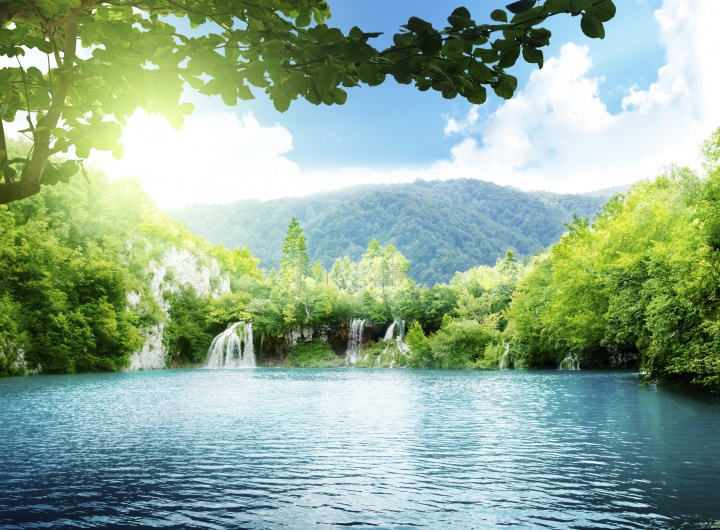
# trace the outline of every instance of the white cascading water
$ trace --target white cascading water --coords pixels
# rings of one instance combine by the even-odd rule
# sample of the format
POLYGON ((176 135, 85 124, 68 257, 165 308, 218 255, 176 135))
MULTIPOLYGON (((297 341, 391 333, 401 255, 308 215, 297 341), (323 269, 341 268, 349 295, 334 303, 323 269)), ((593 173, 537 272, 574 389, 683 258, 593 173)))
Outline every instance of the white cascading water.
POLYGON ((558 370, 580 370, 580 365, 578 357, 576 353, 570 354, 559 363, 558 370))
MULTIPOLYGON (((405 321, 401 319, 396 318, 388 328, 385 334, 384 339, 385 343, 394 340, 397 348, 392 350, 392 358, 390 362, 390 369, 395 365, 395 350, 404 354, 409 352, 409 348, 403 341, 405 333, 405 321)), ((388 351, 389 346, 386 346, 383 355, 388 351)), ((378 365, 380 365, 380 356, 378 356, 378 365)))
POLYGON ((384 337, 384 341, 389 341, 393 339, 394 337, 394 329, 397 322, 396 318, 391 325, 388 328, 384 337))
POLYGON ((405 321, 401 319, 396 318, 393 322, 388 328, 384 337, 384 341, 389 341, 394 339, 399 342, 403 342, 405 331, 405 321))
POLYGON ((256 367, 256 362, 253 345, 253 338, 252 323, 241 321, 234 324, 222 333, 215 337, 210 347, 205 367, 210 368, 236 369, 241 368, 252 368, 256 367))
POLYGON ((502 343, 505 348, 505 350, 499 364, 499 369, 506 370, 510 368, 509 344, 503 341, 502 341, 502 343))
POLYGON ((402 343, 404 341, 405 331, 405 324, 406 326, 405 320, 399 319, 396 320, 397 324, 397 330, 396 337, 395 337, 398 343, 402 343))
POLYGON ((401 353, 405 353, 409 352, 409 347, 404 343, 405 327, 405 320, 396 318, 386 332, 384 339, 385 341, 394 340, 396 341, 397 350, 401 353))
POLYGON ((363 348, 363 333, 365 322, 363 319, 352 319, 350 323, 348 342, 348 346, 346 352, 346 363, 351 364, 356 364, 362 354, 363 348))

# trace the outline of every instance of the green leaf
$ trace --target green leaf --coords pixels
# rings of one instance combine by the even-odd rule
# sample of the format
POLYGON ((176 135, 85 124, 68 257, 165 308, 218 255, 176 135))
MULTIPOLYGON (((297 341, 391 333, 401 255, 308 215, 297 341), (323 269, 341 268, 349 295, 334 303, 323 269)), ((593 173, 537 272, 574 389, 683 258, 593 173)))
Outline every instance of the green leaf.
POLYGON ((476 86, 473 93, 474 94, 467 98, 469 102, 478 105, 484 104, 487 99, 487 89, 483 86, 476 86))
POLYGON ((464 57, 465 49, 466 44, 457 39, 453 38, 448 38, 443 45, 442 53, 446 56, 446 58, 451 60, 460 59, 464 57))
POLYGON ((530 10, 535 6, 536 0, 519 0, 507 5, 506 9, 514 14, 522 13, 530 10))
POLYGON ((246 100, 250 100, 254 99, 254 95, 248 86, 243 83, 237 86, 237 95, 239 99, 246 100))
POLYGON ((456 8, 451 14, 451 16, 455 16, 465 18, 471 18, 471 14, 469 10, 465 7, 460 7, 456 8))
POLYGON ((472 54, 480 59, 486 64, 491 64, 497 62, 499 59, 499 51, 495 49, 480 48, 476 48, 472 54))
POLYGON ((483 83, 490 82, 494 78, 496 74, 487 66, 483 63, 479 61, 473 61, 470 65, 468 72, 472 78, 479 82, 483 83))
POLYGON ((410 57, 410 70, 413 75, 421 75, 422 73, 425 61, 421 58, 416 56, 410 57))
POLYGON ((432 32, 422 31, 417 35, 416 42, 424 55, 433 56, 437 55, 441 50, 443 46, 443 40, 441 35, 436 32, 432 32))
POLYGON ((591 16, 603 23, 608 21, 615 17, 616 13, 616 7, 612 0, 604 0, 598 3, 595 3, 585 11, 591 16))
POLYGON ((132 38, 133 30, 131 24, 120 22, 106 22, 102 24, 102 30, 108 40, 116 42, 129 42, 132 38))
POLYGON ((122 134, 122 127, 118 124, 114 122, 102 122, 93 126, 93 135, 89 138, 92 148, 102 151, 111 151, 122 134))
POLYGON ((507 22, 508 20, 507 14, 504 10, 500 9, 495 9, 497 10, 492 11, 490 15, 490 17, 493 21, 502 22, 507 22))
POLYGON ((56 185, 63 177, 61 172, 57 165, 53 163, 48 162, 45 167, 40 179, 40 185, 56 185))
POLYGON ((273 99, 273 104, 275 108, 278 112, 284 112, 288 110, 290 106, 291 100, 287 95, 280 91, 279 91, 274 94, 273 99))
POLYGON ((334 104, 342 105, 346 103, 347 99, 347 92, 339 88, 336 88, 332 93, 333 100, 334 104))
POLYGON ((194 108, 193 104, 189 102, 184 102, 179 105, 179 109, 182 114, 185 115, 189 115, 193 112, 194 108))
POLYGON ((224 103, 229 106, 235 106, 237 103, 237 91, 236 86, 228 84, 224 84, 220 95, 224 103))
POLYGON ((77 174, 79 168, 79 164, 74 160, 65 160, 58 168, 63 182, 68 182, 70 178, 77 174))
POLYGON ((295 22, 298 27, 306 27, 310 25, 312 21, 312 12, 311 8, 303 7, 299 12, 295 22))
POLYGON ((75 152, 77 157, 82 158, 87 158, 89 157, 92 146, 88 139, 84 139, 76 142, 75 147, 75 152))
POLYGON ((200 79, 196 77, 192 76, 189 76, 185 78, 185 80, 191 87, 192 88, 196 90, 200 90, 204 87, 205 83, 200 79))
POLYGON ((513 95, 517 87, 517 79, 513 76, 506 74, 502 74, 499 79, 499 80, 493 87, 496 94, 506 100, 512 98, 513 95))
POLYGON ((118 142, 113 146, 113 147, 111 152, 113 157, 117 160, 120 160, 124 154, 124 147, 122 143, 118 142))
POLYGON ((592 38, 598 38, 603 39, 605 36, 605 31, 603 25, 600 21, 593 17, 587 14, 583 14, 581 20, 581 28, 583 32, 587 37, 592 38))
POLYGON ((571 12, 575 14, 579 14, 580 13, 582 9, 581 2, 580 0, 569 0, 569 8, 571 12))
POLYGON ((26 74, 27 75, 36 79, 37 80, 43 80, 43 76, 42 72, 36 67, 32 66, 28 68, 27 67, 26 74))
POLYGON ((448 21, 451 26, 456 29, 463 29, 469 27, 471 27, 475 25, 474 21, 471 18, 452 15, 448 17, 448 21))
POLYGON ((391 70, 391 73, 397 82, 401 84, 410 84, 412 81, 412 75, 410 67, 410 61, 408 57, 404 57, 396 61, 391 70))
POLYGON ((379 74, 377 65, 373 63, 366 62, 361 64, 357 68, 357 74, 360 81, 370 86, 376 86, 383 82, 384 76, 379 74))
POLYGON ((398 33, 393 36, 393 41, 396 47, 401 48, 412 45, 414 37, 412 33, 398 33))
POLYGON ((552 32, 545 28, 534 28, 529 31, 529 35, 533 38, 547 40, 546 45, 549 44, 549 40, 552 36, 552 32))
POLYGON ((526 62, 534 64, 538 64, 539 68, 542 68, 544 63, 544 57, 542 51, 532 47, 527 46, 523 46, 522 51, 523 57, 526 62))
POLYGON ((433 28, 432 24, 424 20, 417 17, 411 17, 408 21, 406 27, 411 31, 416 33, 420 32, 424 30, 432 30, 433 28))
POLYGON ((501 68, 507 68, 513 66, 516 62, 520 55, 520 45, 517 43, 513 43, 513 45, 500 52, 500 59, 497 65, 501 68))
POLYGON ((51 43, 39 37, 35 36, 24 36, 21 43, 29 48, 36 48, 40 51, 46 54, 50 54, 53 52, 51 43))
POLYGON ((333 88, 337 86, 337 80, 339 69, 335 66, 326 62, 319 68, 316 82, 319 90, 323 92, 332 90, 333 88))

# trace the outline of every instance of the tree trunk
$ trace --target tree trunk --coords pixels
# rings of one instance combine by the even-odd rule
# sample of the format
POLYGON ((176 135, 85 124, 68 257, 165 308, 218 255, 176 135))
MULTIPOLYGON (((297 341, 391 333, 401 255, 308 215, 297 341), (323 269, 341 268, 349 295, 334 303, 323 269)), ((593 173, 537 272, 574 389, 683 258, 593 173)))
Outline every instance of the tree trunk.
POLYGON ((20 181, 7 184, 0 184, 0 204, 6 204, 11 202, 18 201, 39 193, 40 189, 40 184, 36 182, 28 182, 20 181))

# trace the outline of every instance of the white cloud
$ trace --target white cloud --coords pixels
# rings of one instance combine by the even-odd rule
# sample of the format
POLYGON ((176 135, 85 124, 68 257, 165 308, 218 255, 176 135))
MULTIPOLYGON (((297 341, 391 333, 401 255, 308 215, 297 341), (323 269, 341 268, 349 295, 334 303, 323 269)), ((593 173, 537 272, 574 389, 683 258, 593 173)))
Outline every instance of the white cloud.
POLYGON ((238 118, 234 113, 225 112, 203 114, 189 117, 180 131, 175 131, 159 116, 133 115, 124 131, 122 141, 125 147, 125 154, 119 162, 104 153, 92 156, 101 162, 110 176, 138 176, 148 191, 163 209, 198 203, 208 204, 232 202, 248 198, 270 198, 278 196, 278 190, 287 190, 288 196, 302 192, 299 183, 300 172, 297 166, 283 155, 292 150, 292 136, 286 129, 279 126, 261 126, 251 112, 238 118))
POLYGON ((473 106, 465 118, 458 121, 453 118, 449 118, 444 129, 445 136, 449 136, 453 134, 468 134, 476 132, 478 125, 479 117, 479 106, 473 106))
MULTIPOLYGON (((438 178, 475 177, 524 188, 571 192, 585 191, 622 184, 654 176, 671 163, 697 166, 698 144, 720 124, 720 103, 716 96, 720 67, 720 60, 714 51, 711 21, 720 17, 720 2, 713 0, 665 0, 656 16, 667 53, 667 63, 659 70, 657 80, 645 92, 633 87, 624 99, 622 112, 614 115, 608 112, 599 95, 599 84, 602 80, 589 75, 592 64, 588 49, 571 43, 564 46, 557 58, 550 59, 543 70, 534 73, 526 86, 514 99, 507 102, 485 121, 481 142, 469 135, 453 148, 451 160, 435 164, 432 171, 438 178)), ((449 121, 446 131, 463 133, 468 129, 449 121)), ((474 121, 472 110, 467 121, 474 121)))

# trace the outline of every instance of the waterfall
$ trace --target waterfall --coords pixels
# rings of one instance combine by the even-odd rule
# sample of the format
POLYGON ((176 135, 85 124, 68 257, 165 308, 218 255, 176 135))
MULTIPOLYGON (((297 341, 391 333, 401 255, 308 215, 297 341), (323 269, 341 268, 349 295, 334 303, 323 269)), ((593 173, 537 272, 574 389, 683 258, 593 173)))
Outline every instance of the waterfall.
POLYGON ((362 353, 363 347, 363 331, 365 323, 365 320, 359 319, 352 319, 350 325, 347 352, 346 350, 346 363, 351 364, 356 364, 362 353))
POLYGON ((509 369, 510 365, 509 344, 504 341, 501 342, 505 348, 505 350, 499 364, 499 369, 504 370, 509 369))
POLYGON ((578 357, 576 353, 571 353, 559 363, 558 370, 580 370, 580 365, 578 357))
POLYGON ((384 337, 384 341, 389 341, 395 339, 398 343, 403 342, 404 337, 405 333, 405 320, 395 318, 392 324, 388 328, 384 337))
POLYGON ((235 323, 222 333, 215 337, 210 347, 205 368, 223 368, 227 369, 242 368, 251 368, 256 367, 256 362, 253 345, 253 338, 252 323, 241 321, 235 323))
POLYGON ((397 321, 397 319, 395 319, 391 325, 388 328, 384 337, 384 341, 389 341, 393 339, 394 329, 396 325, 397 321))

